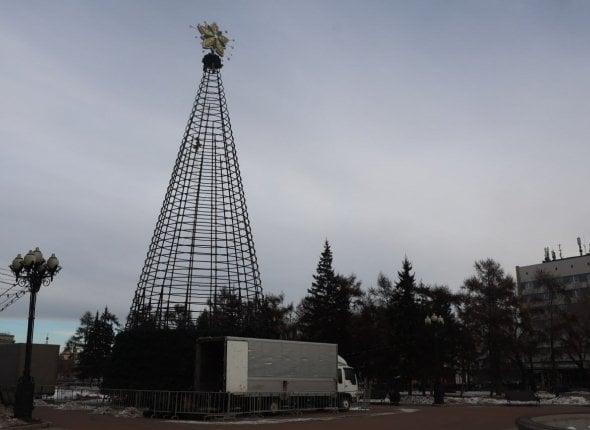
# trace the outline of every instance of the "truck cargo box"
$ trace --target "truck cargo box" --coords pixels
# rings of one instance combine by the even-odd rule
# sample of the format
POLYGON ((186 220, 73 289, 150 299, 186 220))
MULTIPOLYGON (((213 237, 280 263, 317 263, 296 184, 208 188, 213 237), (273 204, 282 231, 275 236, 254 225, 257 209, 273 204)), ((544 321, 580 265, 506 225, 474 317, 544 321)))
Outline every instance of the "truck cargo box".
POLYGON ((210 392, 250 393, 291 392, 299 393, 322 392, 337 392, 338 353, 336 344, 233 337, 216 337, 197 339, 195 378, 195 390, 210 392))

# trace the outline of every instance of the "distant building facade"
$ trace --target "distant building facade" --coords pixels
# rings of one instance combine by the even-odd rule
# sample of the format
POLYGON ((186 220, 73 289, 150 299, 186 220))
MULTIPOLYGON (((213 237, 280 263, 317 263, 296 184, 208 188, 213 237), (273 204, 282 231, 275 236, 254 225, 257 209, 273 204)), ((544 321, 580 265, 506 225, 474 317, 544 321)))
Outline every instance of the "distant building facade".
POLYGON ((580 256, 551 260, 528 266, 516 266, 516 276, 518 288, 518 292, 522 299, 526 308, 532 310, 538 310, 537 313, 543 315, 550 298, 546 286, 545 289, 539 280, 539 276, 547 275, 557 283, 563 287, 564 295, 563 299, 568 298, 570 302, 577 302, 589 292, 590 284, 590 254, 580 256))
POLYGON ((11 344, 15 343, 14 337, 15 336, 7 333, 0 333, 0 344, 11 344))
POLYGON ((517 288, 523 307, 530 315, 532 327, 539 335, 539 341, 536 352, 529 360, 542 385, 548 385, 550 380, 555 380, 554 385, 571 386, 588 383, 588 378, 585 369, 590 368, 590 351, 585 350, 585 341, 580 343, 577 349, 573 337, 577 333, 571 331, 575 324, 583 325, 584 314, 590 315, 585 306, 590 304, 590 253, 584 255, 580 246, 580 255, 574 257, 558 258, 553 251, 550 258, 548 247, 545 251, 545 260, 537 264, 516 267, 517 288), (555 368, 559 374, 553 376, 555 368))
POLYGON ((71 349, 67 345, 59 355, 57 377, 59 382, 69 382, 76 379, 76 375, 75 374, 77 362, 76 351, 76 347, 71 349))
MULTIPOLYGON (((59 345, 41 344, 32 344, 31 367, 31 375, 34 379, 35 383, 35 394, 40 395, 44 394, 51 395, 54 393, 56 383, 59 349, 59 345)), ((18 379, 23 373, 26 350, 26 343, 7 343, 5 344, 0 344, 0 387, 12 387, 16 386, 18 379)))

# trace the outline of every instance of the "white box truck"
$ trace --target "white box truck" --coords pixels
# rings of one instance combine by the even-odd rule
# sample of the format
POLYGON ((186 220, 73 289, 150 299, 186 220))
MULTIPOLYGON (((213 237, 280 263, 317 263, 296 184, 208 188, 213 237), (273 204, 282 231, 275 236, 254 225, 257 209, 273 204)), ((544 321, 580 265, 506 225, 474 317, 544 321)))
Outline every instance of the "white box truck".
MULTIPOLYGON (((222 392, 251 399, 256 398, 258 403, 255 407, 275 411, 288 408, 308 409, 316 404, 317 408, 335 406, 347 410, 351 403, 357 401, 358 389, 357 379, 354 371, 338 353, 336 344, 235 337, 215 337, 197 339, 194 390, 201 392, 217 393, 222 392)), ((253 405, 252 401, 242 403, 253 405)))

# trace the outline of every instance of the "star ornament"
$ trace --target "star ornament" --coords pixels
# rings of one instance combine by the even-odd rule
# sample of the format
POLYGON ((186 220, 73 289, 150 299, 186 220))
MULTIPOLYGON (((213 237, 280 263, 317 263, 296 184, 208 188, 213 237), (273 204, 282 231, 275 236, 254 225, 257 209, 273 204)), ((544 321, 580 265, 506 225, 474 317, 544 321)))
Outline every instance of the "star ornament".
POLYGON ((204 49, 210 49, 214 53, 222 57, 226 48, 230 40, 220 31, 218 25, 214 23, 209 24, 205 23, 203 24, 198 24, 197 29, 201 35, 201 44, 204 49))

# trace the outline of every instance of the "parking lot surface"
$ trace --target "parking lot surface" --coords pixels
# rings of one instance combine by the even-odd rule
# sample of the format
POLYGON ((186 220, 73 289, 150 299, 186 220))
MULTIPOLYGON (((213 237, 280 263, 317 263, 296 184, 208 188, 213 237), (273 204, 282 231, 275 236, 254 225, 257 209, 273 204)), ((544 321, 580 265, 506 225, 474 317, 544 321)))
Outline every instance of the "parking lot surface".
POLYGON ((106 429, 145 430, 175 430, 198 429, 224 430, 255 427, 266 430, 302 430, 329 429, 350 430, 354 429, 367 430, 422 430, 426 429, 447 430, 516 430, 515 421, 518 417, 562 413, 590 413, 590 408, 586 406, 473 406, 458 405, 426 406, 402 405, 397 407, 393 406, 371 406, 369 410, 340 412, 320 412, 300 414, 284 414, 217 421, 191 421, 145 418, 124 418, 106 414, 99 414, 88 411, 62 410, 47 406, 37 406, 34 411, 34 418, 52 423, 52 428, 66 430, 102 430, 106 429))

